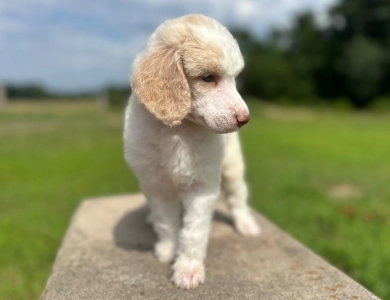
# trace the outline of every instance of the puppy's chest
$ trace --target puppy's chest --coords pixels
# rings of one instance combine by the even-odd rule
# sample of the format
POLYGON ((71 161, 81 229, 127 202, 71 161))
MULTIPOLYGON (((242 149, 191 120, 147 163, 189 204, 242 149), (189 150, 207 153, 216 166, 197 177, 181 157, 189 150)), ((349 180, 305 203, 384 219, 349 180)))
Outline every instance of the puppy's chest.
POLYGON ((223 152, 223 145, 222 140, 218 137, 211 138, 207 137, 197 138, 197 136, 187 136, 173 135, 167 139, 160 149, 161 149, 161 156, 160 165, 163 169, 165 174, 171 178, 175 183, 194 183, 220 172, 220 166, 222 162, 223 152))

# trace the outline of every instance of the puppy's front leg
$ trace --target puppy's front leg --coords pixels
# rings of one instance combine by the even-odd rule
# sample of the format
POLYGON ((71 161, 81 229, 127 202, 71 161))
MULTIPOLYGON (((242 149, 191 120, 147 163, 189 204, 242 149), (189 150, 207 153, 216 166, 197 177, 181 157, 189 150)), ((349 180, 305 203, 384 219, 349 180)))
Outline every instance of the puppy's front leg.
POLYGON ((162 262, 170 262, 174 259, 177 243, 177 238, 180 226, 180 203, 175 199, 169 195, 165 195, 161 192, 151 192, 151 188, 142 190, 146 196, 151 212, 151 221, 158 237, 158 241, 155 245, 155 256, 162 262))
POLYGON ((184 213, 183 218, 183 226, 180 232, 179 239, 179 244, 178 255, 173 267, 173 281, 178 287, 186 289, 194 288, 204 282, 205 276, 204 263, 211 224, 212 217, 219 191, 214 191, 206 192, 183 198, 184 213))

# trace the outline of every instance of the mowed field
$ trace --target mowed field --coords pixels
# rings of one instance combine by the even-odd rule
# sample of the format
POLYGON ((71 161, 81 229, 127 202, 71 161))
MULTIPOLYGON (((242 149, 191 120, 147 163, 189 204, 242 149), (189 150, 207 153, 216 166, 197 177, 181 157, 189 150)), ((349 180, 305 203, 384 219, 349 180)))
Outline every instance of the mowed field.
MULTIPOLYGON (((297 108, 285 108, 254 102, 250 104, 252 120, 241 133, 253 206, 279 226, 382 298, 390 300, 390 114, 341 112, 321 109, 297 108)), ((0 300, 37 299, 42 291, 63 236, 73 213, 83 198, 137 192, 138 184, 124 162, 122 151, 123 110, 100 111, 94 102, 60 102, 56 101, 26 102, 10 103, 4 111, 0 111, 0 300)))

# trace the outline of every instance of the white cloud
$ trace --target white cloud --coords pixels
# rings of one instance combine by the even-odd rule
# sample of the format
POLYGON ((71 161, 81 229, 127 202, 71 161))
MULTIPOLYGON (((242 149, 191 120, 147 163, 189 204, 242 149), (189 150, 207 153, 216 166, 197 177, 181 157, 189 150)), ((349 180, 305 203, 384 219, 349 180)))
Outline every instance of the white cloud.
POLYGON ((2 0, 0 4, 0 80, 13 81, 30 81, 41 82, 52 88, 69 89, 91 88, 114 82, 127 82, 132 60, 146 43, 147 38, 162 21, 189 13, 202 13, 215 18, 227 26, 245 26, 258 35, 263 35, 273 26, 289 26, 294 14, 310 9, 315 12, 320 22, 326 23, 326 9, 338 0, 224 0, 190 0, 183 2, 168 0, 112 0, 108 1, 104 0, 2 0))

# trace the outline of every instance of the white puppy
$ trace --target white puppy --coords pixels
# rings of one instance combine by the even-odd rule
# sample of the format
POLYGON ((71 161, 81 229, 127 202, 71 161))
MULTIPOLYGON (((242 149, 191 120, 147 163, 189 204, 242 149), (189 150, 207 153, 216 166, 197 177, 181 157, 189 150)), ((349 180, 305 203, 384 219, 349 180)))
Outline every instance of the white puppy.
POLYGON ((220 184, 231 209, 236 228, 242 235, 257 235, 260 230, 250 211, 247 202, 247 188, 244 178, 244 167, 237 130, 249 121, 249 112, 247 106, 236 89, 235 78, 243 68, 244 62, 237 43, 228 30, 215 20, 201 15, 189 15, 176 19, 167 21, 158 27, 149 40, 146 50, 138 55, 133 63, 132 92, 126 112, 124 137, 125 143, 125 158, 138 179, 151 211, 151 220, 158 237, 154 253, 161 262, 169 262, 175 259, 172 279, 177 286, 183 288, 194 288, 205 281, 204 262, 214 207, 220 193, 220 184))

